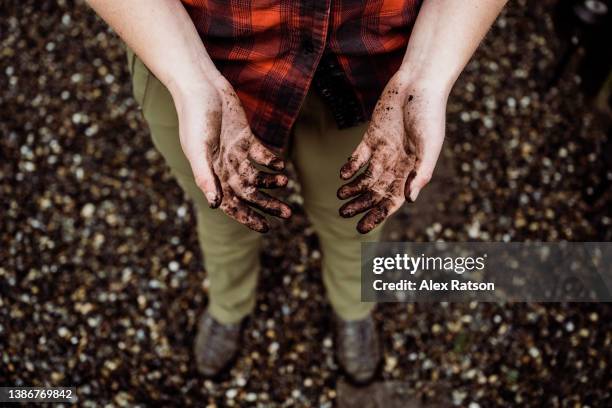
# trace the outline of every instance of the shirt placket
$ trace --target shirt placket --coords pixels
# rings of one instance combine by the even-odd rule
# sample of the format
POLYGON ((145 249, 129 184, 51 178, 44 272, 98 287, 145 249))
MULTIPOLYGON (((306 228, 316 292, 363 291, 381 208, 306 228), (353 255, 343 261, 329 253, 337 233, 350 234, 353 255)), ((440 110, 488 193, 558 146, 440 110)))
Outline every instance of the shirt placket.
MULTIPOLYGON (((304 67, 305 76, 301 92, 297 92, 287 106, 292 113, 291 118, 291 123, 286 124, 286 129, 291 129, 312 82, 317 67, 320 61, 324 51, 327 38, 331 7, 331 0, 307 0, 302 2, 295 2, 296 6, 294 12, 299 20, 299 39, 298 46, 295 50, 295 58, 294 62, 297 66, 304 67)), ((285 137, 284 144, 286 150, 288 146, 289 137, 285 137)))
MULTIPOLYGON (((313 79, 312 86, 326 104, 340 129, 350 127, 365 121, 364 112, 353 85, 349 80, 345 71, 340 63, 338 55, 330 50, 332 49, 327 45, 335 39, 330 37, 333 35, 334 25, 332 22, 328 28, 327 43, 313 79)), ((342 3, 334 3, 330 11, 330 20, 340 17, 334 14, 342 13, 342 3)))

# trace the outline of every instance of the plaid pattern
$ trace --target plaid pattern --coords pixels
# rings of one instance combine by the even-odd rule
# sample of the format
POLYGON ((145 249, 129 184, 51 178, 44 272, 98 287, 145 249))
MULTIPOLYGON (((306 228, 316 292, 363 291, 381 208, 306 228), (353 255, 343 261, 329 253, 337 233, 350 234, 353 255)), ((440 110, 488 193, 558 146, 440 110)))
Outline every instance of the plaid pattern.
MULTIPOLYGON (((220 71, 234 87, 242 103, 254 134, 268 145, 283 147, 324 54, 324 61, 333 60, 354 93, 360 120, 369 118, 379 96, 389 79, 399 68, 421 0, 182 0, 199 32, 209 54, 220 71)), ((338 99, 333 96, 327 100, 344 100, 340 94, 338 99)))

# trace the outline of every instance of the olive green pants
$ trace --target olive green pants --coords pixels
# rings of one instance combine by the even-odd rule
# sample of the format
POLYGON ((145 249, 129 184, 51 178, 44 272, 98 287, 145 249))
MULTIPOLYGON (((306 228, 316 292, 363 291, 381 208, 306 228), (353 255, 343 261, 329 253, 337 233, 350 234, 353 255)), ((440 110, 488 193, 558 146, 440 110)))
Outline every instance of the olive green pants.
MULTIPOLYGON (((294 127, 289 158, 293 162, 302 190, 305 210, 319 237, 323 256, 322 265, 323 281, 331 304, 337 314, 345 320, 363 319, 375 305, 360 301, 360 242, 375 241, 379 238, 381 227, 364 236, 355 231, 357 219, 343 219, 337 213, 342 203, 335 194, 340 185, 339 169, 360 141, 365 131, 365 125, 339 131, 331 114, 318 97, 311 92, 307 97, 294 127)), ((209 281, 209 311, 216 319, 225 323, 237 322, 254 309, 258 273, 260 269, 259 258, 262 236, 231 219, 218 209, 210 209, 203 194, 197 187, 189 164, 181 148, 178 132, 178 121, 172 98, 168 91, 132 52, 128 52, 128 60, 133 82, 133 91, 149 127, 154 144, 164 158, 176 180, 194 203, 197 216, 197 232, 209 281)))

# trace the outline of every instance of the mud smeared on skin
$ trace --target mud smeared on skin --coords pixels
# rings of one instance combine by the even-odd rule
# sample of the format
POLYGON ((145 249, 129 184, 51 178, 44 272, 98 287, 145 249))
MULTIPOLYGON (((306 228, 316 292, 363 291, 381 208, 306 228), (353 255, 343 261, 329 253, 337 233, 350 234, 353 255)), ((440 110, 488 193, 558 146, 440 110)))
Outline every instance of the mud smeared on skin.
POLYGON ((287 176, 280 174, 272 174, 260 172, 254 178, 253 182, 258 188, 267 189, 281 188, 286 186, 288 182, 287 176))
POLYGON ((214 173, 217 179, 218 193, 212 202, 210 207, 218 207, 226 214, 237 221, 258 232, 267 232, 269 228, 265 217, 253 210, 253 207, 277 217, 286 218, 291 217, 291 208, 286 204, 258 189, 262 188, 266 189, 284 187, 288 183, 285 175, 265 173, 257 170, 253 162, 267 167, 274 171, 284 170, 284 163, 282 159, 256 139, 251 131, 239 99, 232 87, 228 85, 219 91, 220 98, 219 109, 213 110, 207 115, 209 126, 214 129, 219 129, 219 134, 208 139, 206 144, 207 156, 211 160, 214 173))
POLYGON ((419 102, 413 93, 407 95, 401 91, 401 85, 390 82, 379 99, 373 113, 371 122, 362 142, 340 171, 341 178, 346 180, 351 178, 366 164, 366 169, 354 179, 340 187, 337 193, 339 199, 354 198, 339 209, 340 216, 349 218, 361 213, 367 212, 358 223, 357 230, 361 233, 367 233, 379 225, 402 205, 409 193, 405 190, 408 185, 409 176, 413 176, 418 160, 421 135, 416 127, 414 117, 418 110, 416 106, 419 102))

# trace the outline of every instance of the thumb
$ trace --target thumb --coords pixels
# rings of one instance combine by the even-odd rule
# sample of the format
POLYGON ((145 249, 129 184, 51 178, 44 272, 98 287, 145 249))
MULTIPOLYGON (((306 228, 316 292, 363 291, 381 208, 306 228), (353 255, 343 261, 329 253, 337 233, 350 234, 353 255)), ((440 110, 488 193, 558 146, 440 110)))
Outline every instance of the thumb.
POLYGON ((213 165, 213 153, 219 142, 221 122, 212 120, 216 115, 214 110, 202 112, 196 109, 186 109, 179 112, 179 138, 182 149, 190 165, 194 178, 195 183, 205 196, 211 208, 216 208, 221 204, 222 198, 222 190, 218 179, 214 172, 213 165))
POLYGON ((425 140, 422 152, 422 156, 418 162, 416 169, 415 168, 416 173, 414 177, 408 178, 405 188, 407 198, 413 202, 416 200, 420 192, 430 181, 439 156, 442 144, 442 138, 438 139, 429 139, 425 140))
POLYGON ((203 157, 199 159, 190 160, 190 162, 195 182, 198 187, 204 194, 211 208, 216 208, 221 204, 222 198, 222 192, 212 166, 212 161, 204 159, 203 157))
POLYGON ((214 172, 213 166, 212 153, 209 147, 204 140, 198 138, 194 139, 181 140, 181 144, 184 152, 189 162, 194 178, 195 183, 199 189, 203 192, 211 208, 216 208, 221 204, 222 198, 222 191, 217 177, 214 172))

